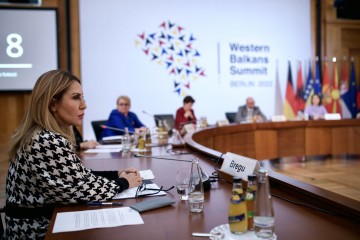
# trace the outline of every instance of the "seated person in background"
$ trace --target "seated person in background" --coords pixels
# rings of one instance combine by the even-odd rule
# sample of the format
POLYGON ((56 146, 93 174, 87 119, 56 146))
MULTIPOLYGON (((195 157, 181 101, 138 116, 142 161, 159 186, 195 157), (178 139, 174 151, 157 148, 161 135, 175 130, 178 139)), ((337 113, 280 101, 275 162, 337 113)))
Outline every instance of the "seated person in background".
POLYGON ((91 149, 95 148, 95 147, 100 144, 97 141, 93 140, 88 141, 84 141, 81 134, 78 130, 76 126, 73 126, 74 135, 76 144, 76 149, 77 151, 91 149))
POLYGON ((262 113, 259 107, 255 106, 255 102, 253 98, 252 97, 248 97, 246 100, 246 104, 242 106, 239 107, 236 116, 236 121, 237 123, 250 122, 262 122, 266 120, 266 116, 262 113))
POLYGON ((117 100, 117 109, 113 109, 105 126, 116 128, 122 130, 115 130, 107 128, 103 129, 102 133, 102 137, 114 136, 119 135, 123 135, 126 126, 130 132, 138 133, 142 131, 143 132, 147 130, 143 123, 141 123, 136 114, 130 111, 131 103, 129 97, 125 96, 120 96, 117 100))
POLYGON ((196 124, 196 122, 197 120, 193 110, 192 107, 195 101, 191 96, 186 96, 183 100, 183 107, 180 107, 176 112, 175 122, 174 125, 175 129, 179 131, 180 132, 182 132, 184 125, 191 123, 196 124))
POLYGON ((313 94, 311 98, 311 105, 307 106, 304 111, 304 114, 309 116, 309 119, 317 120, 320 119, 324 119, 325 114, 327 113, 326 109, 322 104, 322 100, 320 95, 318 94, 313 94))
POLYGON ((21 123, 11 138, 9 156, 10 164, 6 184, 6 198, 5 215, 6 229, 2 239, 44 239, 55 205, 62 205, 77 204, 92 201, 103 201, 110 200, 118 193, 130 188, 139 186, 142 181, 138 170, 131 168, 120 171, 94 171, 85 167, 74 150, 75 139, 72 126, 81 124, 86 107, 80 80, 71 74, 61 70, 52 70, 41 75, 37 81, 32 91, 29 106, 21 123))

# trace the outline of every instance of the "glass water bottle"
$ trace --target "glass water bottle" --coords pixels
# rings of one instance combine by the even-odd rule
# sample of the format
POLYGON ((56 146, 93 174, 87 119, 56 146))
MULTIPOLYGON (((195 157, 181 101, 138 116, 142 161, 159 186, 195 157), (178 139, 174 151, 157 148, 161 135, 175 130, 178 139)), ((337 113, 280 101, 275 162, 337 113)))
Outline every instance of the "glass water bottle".
POLYGON ((123 152, 129 152, 131 147, 131 139, 128 128, 126 126, 125 129, 124 134, 122 142, 123 148, 123 152))
POLYGON ((196 157, 192 162, 189 185, 189 189, 188 204, 190 212, 199 213, 203 211, 204 205, 204 196, 203 181, 201 171, 201 169, 199 165, 199 161, 196 157))
POLYGON ((272 237, 274 233, 275 220, 274 219, 274 213, 272 203, 269 180, 268 175, 268 171, 262 168, 258 171, 257 178, 257 189, 255 201, 254 212, 254 227, 255 233, 259 238, 268 239, 272 237))

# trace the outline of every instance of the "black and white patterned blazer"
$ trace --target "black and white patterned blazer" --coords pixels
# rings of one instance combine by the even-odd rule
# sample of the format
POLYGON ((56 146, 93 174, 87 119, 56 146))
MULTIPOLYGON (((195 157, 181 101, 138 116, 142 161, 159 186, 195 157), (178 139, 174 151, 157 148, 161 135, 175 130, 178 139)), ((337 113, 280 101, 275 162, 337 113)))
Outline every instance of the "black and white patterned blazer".
MULTIPOLYGON (((35 133, 32 137, 31 143, 23 149, 18 150, 15 161, 10 164, 7 179, 6 188, 7 200, 6 205, 22 208, 31 208, 35 207, 39 208, 55 204, 64 204, 77 203, 91 201, 98 201, 111 199, 117 193, 129 187, 128 183, 126 179, 117 177, 117 171, 99 172, 94 172, 84 167, 79 158, 73 150, 73 146, 67 139, 56 133, 46 130, 42 130, 35 133)), ((50 219, 43 217, 30 218, 26 217, 14 217, 7 213, 6 218, 7 229, 5 233, 6 239, 40 239, 44 238, 50 219)))

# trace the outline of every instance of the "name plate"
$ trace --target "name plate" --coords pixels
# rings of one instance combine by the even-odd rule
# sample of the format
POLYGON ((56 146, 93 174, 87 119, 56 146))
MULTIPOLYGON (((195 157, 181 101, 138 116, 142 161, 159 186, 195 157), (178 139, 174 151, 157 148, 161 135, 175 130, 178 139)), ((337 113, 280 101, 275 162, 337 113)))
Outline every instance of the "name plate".
POLYGON ((218 120, 216 123, 216 124, 218 127, 227 126, 230 124, 228 120, 226 119, 224 120, 218 120))
POLYGON ((324 119, 327 120, 341 120, 341 115, 338 113, 327 113, 326 115, 325 113, 324 119))
POLYGON ((260 169, 260 165, 258 161, 254 159, 249 158, 239 155, 233 153, 227 152, 224 157, 224 159, 223 163, 221 167, 221 171, 222 171, 233 176, 241 177, 242 179, 247 180, 248 175, 252 174, 256 172, 260 169))
POLYGON ((274 122, 282 122, 286 121, 286 119, 284 115, 275 115, 271 117, 271 121, 274 122))

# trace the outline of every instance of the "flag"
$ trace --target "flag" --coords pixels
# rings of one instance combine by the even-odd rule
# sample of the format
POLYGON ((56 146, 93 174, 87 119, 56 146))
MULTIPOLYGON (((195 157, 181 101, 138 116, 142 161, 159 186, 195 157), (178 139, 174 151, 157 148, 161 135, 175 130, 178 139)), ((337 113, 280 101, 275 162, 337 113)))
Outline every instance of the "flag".
POLYGON ((349 87, 347 92, 341 96, 343 102, 345 106, 348 110, 350 114, 350 117, 348 118, 356 118, 357 113, 356 92, 356 83, 354 62, 352 61, 351 65, 350 82, 349 87))
POLYGON ((331 102, 332 104, 331 92, 331 88, 328 75, 327 63, 325 60, 323 68, 323 72, 322 91, 322 102, 327 111, 327 112, 331 113, 332 111, 332 107, 331 102))
POLYGON ((306 84, 304 95, 304 99, 306 103, 306 106, 311 105, 311 97, 314 93, 314 82, 312 74, 311 66, 311 62, 309 62, 309 70, 307 79, 306 84))
MULTIPOLYGON (((321 94, 322 92, 320 77, 320 64, 318 60, 316 62, 316 68, 314 84, 314 93, 316 94, 323 95, 321 94)), ((326 70, 327 72, 327 69, 326 70)))
POLYGON ((285 101, 283 107, 283 111, 286 118, 289 119, 295 118, 296 114, 295 116, 296 103, 295 96, 293 88, 292 80, 291 65, 289 60, 288 67, 288 75, 286 89, 285 101))
POLYGON ((337 66, 336 62, 334 62, 333 71, 332 85, 331 89, 332 107, 331 106, 332 111, 330 112, 335 113, 342 113, 341 109, 341 105, 340 101, 341 99, 339 87, 339 82, 338 75, 337 66))
POLYGON ((302 76, 302 70, 301 63, 299 60, 299 65, 297 74, 296 93, 295 98, 296 102, 295 109, 295 114, 299 112, 299 111, 303 112, 304 110, 305 103, 304 98, 304 88, 302 76))
POLYGON ((283 105, 281 91, 279 78, 278 69, 278 62, 277 60, 276 67, 276 78, 275 95, 275 115, 283 115, 283 111, 282 107, 283 105))
POLYGON ((340 87, 341 100, 340 100, 342 112, 342 118, 352 118, 350 110, 347 105, 344 98, 349 98, 347 97, 346 97, 349 90, 349 85, 347 75, 347 65, 345 59, 342 64, 341 76, 340 87))

